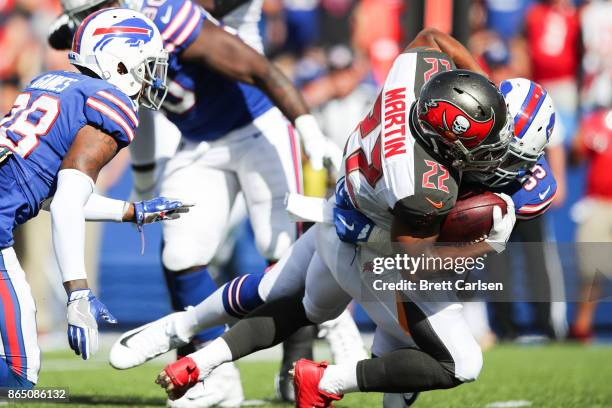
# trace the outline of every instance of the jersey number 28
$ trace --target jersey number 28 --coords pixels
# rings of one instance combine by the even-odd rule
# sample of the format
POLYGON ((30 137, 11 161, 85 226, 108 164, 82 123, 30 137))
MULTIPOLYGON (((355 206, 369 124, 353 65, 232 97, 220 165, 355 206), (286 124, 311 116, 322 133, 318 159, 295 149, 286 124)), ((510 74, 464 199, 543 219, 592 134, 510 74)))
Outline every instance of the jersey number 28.
POLYGON ((50 130, 57 119, 60 111, 60 104, 57 98, 47 95, 42 95, 30 103, 31 93, 22 93, 17 97, 14 105, 9 113, 0 123, 0 146, 5 146, 17 154, 25 158, 38 146, 40 137, 45 136, 50 130), (19 139, 15 142, 8 137, 8 131, 19 139))

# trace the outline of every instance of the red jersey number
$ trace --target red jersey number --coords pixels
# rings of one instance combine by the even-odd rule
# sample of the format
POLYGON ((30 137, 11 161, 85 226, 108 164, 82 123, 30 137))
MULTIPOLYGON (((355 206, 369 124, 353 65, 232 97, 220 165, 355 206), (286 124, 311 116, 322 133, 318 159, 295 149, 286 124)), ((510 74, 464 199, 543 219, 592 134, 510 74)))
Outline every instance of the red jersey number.
POLYGON ((422 179, 422 187, 429 189, 436 189, 448 193, 449 191, 448 187, 445 185, 445 181, 449 178, 449 173, 447 169, 442 165, 434 161, 424 160, 425 164, 429 167, 429 170, 424 173, 422 179), (436 178, 438 179, 434 182, 431 178, 436 178))
POLYGON ((440 69, 440 64, 444 67, 443 71, 448 71, 451 69, 450 62, 444 59, 433 58, 432 57, 428 58, 424 58, 424 61, 431 65, 431 68, 427 70, 424 74, 424 79, 426 83, 434 74, 438 73, 440 69))

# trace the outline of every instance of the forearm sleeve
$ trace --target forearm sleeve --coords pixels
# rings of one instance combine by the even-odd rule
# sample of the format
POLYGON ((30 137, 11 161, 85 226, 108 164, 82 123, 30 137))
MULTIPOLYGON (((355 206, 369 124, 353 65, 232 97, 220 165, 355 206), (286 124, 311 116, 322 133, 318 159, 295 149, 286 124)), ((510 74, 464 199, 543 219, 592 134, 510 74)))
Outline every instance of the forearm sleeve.
POLYGON ((65 169, 58 172, 57 190, 50 207, 52 222, 52 235, 54 250, 62 277, 63 282, 81 279, 86 279, 84 252, 85 244, 85 206, 94 190, 94 183, 90 177, 75 169, 65 169))
MULTIPOLYGON (((85 221, 102 222, 123 222, 123 217, 128 210, 131 203, 125 201, 113 199, 100 195, 96 193, 92 193, 84 208, 85 221)), ((45 211, 50 211, 50 204, 53 199, 48 199, 43 202, 41 209, 45 211)))
POLYGON ((123 217, 131 203, 125 201, 113 199, 94 193, 89 198, 84 208, 84 216, 87 221, 110 222, 123 222, 123 217))

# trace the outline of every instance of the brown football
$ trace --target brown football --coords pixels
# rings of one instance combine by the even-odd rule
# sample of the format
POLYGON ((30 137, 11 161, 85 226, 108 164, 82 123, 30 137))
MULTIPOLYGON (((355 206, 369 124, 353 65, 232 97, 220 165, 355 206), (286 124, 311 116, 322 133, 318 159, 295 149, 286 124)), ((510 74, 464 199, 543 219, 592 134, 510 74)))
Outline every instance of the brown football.
POLYGON ((494 206, 499 206, 502 210, 502 214, 506 214, 507 208, 506 202, 501 198, 495 194, 487 191, 469 191, 461 194, 458 199, 453 209, 449 212, 442 225, 438 242, 470 242, 481 239, 485 235, 489 233, 492 227, 493 219, 493 210, 494 206))

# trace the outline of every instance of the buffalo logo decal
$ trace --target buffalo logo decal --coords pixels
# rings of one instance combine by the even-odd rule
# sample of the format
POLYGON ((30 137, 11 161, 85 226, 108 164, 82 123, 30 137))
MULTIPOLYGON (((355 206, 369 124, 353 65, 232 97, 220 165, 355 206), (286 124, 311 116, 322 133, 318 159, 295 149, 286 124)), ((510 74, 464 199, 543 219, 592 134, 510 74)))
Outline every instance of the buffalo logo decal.
POLYGON ((447 139, 452 142, 460 140, 466 148, 470 149, 477 146, 488 137, 495 122, 495 115, 492 108, 490 118, 480 121, 475 119, 451 102, 440 100, 434 100, 426 103, 423 110, 419 114, 420 119, 428 124, 447 139))
POLYGON ((146 24, 146 22, 138 18, 131 18, 118 23, 108 28, 98 28, 94 31, 93 36, 103 36, 94 47, 94 51, 99 50, 97 49, 103 50, 105 46, 115 39, 122 39, 131 47, 137 47, 144 43, 148 43, 153 38, 154 32, 153 28, 146 24))

